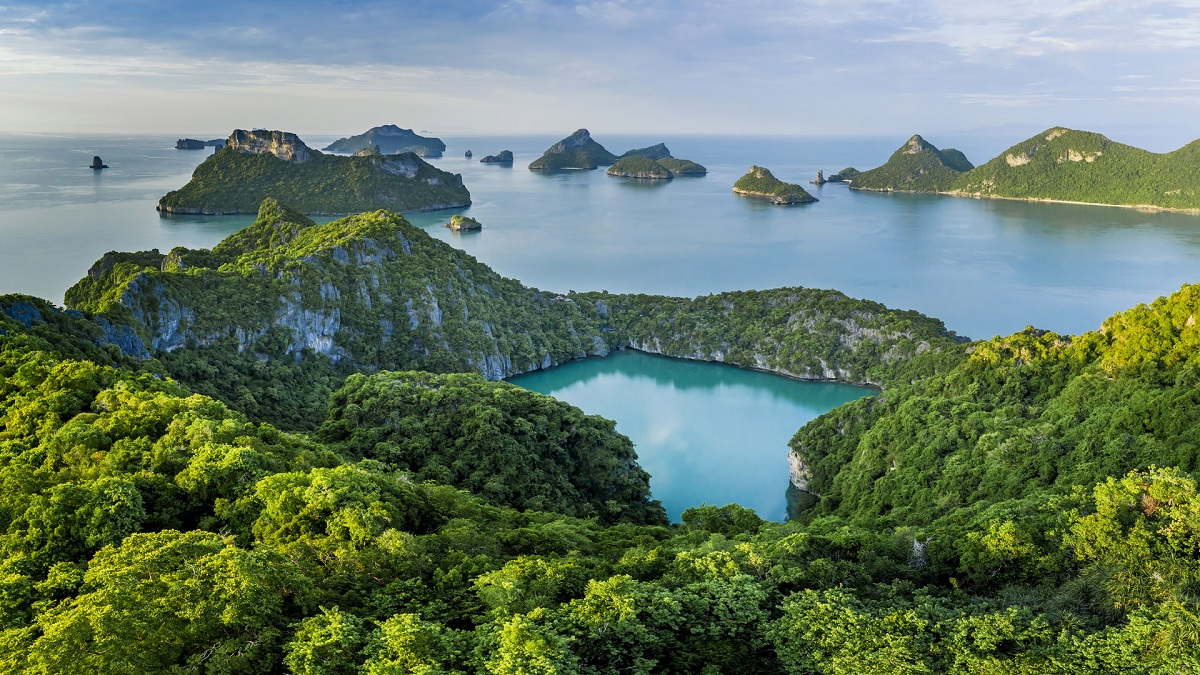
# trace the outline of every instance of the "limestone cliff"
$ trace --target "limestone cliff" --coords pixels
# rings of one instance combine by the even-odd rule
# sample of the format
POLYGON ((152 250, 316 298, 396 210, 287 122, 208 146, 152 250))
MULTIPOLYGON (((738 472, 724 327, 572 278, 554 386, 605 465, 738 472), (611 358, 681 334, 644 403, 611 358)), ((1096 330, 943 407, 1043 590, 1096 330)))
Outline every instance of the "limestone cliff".
POLYGON ((293 163, 302 163, 308 161, 310 157, 310 150, 294 133, 275 130, 271 131, 261 129, 248 131, 239 129, 233 132, 226 142, 226 146, 235 151, 253 155, 264 154, 270 154, 283 161, 293 163))
MULTIPOLYGON (((408 369, 474 371, 492 380, 627 348, 682 358, 721 362, 805 379, 868 383, 886 382, 897 366, 921 352, 942 350, 959 342, 939 321, 828 291, 797 288, 717 294, 693 299, 600 293, 555 294, 543 292, 499 275, 470 256, 434 238, 396 214, 378 211, 317 225, 294 210, 267 199, 255 223, 210 250, 106 254, 67 294, 68 305, 134 327, 139 337, 159 355, 196 354, 212 366, 195 367, 171 372, 186 382, 213 369, 252 368, 267 362, 328 363, 338 372, 408 369)), ((211 396, 246 396, 244 391, 221 391, 217 382, 211 396)), ((276 386, 265 379, 256 386, 276 386)))

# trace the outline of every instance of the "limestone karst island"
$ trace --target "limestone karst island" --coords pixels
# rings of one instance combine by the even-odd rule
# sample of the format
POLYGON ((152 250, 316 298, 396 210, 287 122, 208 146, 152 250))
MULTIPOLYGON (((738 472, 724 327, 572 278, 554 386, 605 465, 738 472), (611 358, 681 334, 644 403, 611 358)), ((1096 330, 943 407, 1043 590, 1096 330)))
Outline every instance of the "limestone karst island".
POLYGON ((263 200, 269 197, 280 199, 306 214, 336 215, 381 209, 410 212, 462 207, 471 204, 470 194, 459 175, 437 169, 412 152, 385 154, 375 152, 347 157, 327 154, 311 149, 296 134, 280 131, 238 129, 231 134, 224 146, 199 165, 186 185, 168 193, 159 200, 158 209, 165 214, 229 214, 256 213, 263 200))

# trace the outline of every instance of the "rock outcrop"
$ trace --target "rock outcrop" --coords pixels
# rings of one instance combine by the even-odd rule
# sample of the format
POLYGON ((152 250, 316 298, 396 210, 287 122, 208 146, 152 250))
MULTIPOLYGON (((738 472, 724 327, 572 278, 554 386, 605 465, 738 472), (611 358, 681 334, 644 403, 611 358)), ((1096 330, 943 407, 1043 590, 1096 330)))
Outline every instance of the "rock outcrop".
POLYGON ((645 157, 652 160, 658 160, 673 157, 664 142, 652 146, 630 150, 621 155, 620 158, 625 158, 635 156, 645 157))
POLYGON ((465 158, 469 159, 473 157, 473 155, 472 151, 468 149, 464 154, 465 158))
POLYGON ((482 224, 474 218, 458 215, 451 216, 451 220, 442 226, 457 232, 468 231, 477 231, 482 229, 482 224))
POLYGON ((607 170, 607 175, 645 180, 671 180, 675 175, 659 162, 641 155, 631 155, 620 159, 607 170))
POLYGON ((799 185, 787 183, 779 180, 768 169, 753 165, 748 172, 736 181, 733 187, 733 192, 739 195, 766 200, 773 204, 780 205, 786 205, 810 203, 819 201, 799 185))
POLYGON ((482 158, 479 162, 483 163, 512 164, 514 159, 512 151, 504 150, 494 155, 488 155, 482 158))
POLYGON ((94 156, 89 168, 96 170, 109 168, 108 165, 103 163, 102 159, 98 156, 94 156))
POLYGON ((252 155, 269 154, 283 161, 298 164, 310 160, 310 150, 295 133, 261 129, 249 131, 238 129, 233 132, 227 140, 226 147, 234 151, 252 155))
POLYGON ((601 145, 592 139, 587 129, 580 129, 553 145, 540 158, 529 164, 529 170, 594 169, 602 165, 610 165, 617 161, 617 156, 608 151, 601 145))
POLYGON ((183 139, 178 139, 175 146, 176 149, 194 150, 206 148, 206 141, 188 138, 183 139))

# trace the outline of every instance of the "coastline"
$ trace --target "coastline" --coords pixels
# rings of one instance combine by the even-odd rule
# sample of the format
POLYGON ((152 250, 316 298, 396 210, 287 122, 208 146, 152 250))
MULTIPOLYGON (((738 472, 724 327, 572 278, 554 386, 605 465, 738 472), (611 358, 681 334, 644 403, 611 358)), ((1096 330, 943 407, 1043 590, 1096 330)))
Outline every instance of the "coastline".
POLYGON ((999 200, 1027 202, 1122 208, 1148 212, 1166 212, 1200 216, 1200 208, 1178 208, 1153 205, 1135 205, 1077 201, 1031 197, 1015 197, 954 191, 933 191, 903 190, 887 188, 857 188, 850 184, 848 189, 863 192, 914 194, 923 194, 975 199, 980 200, 999 200))

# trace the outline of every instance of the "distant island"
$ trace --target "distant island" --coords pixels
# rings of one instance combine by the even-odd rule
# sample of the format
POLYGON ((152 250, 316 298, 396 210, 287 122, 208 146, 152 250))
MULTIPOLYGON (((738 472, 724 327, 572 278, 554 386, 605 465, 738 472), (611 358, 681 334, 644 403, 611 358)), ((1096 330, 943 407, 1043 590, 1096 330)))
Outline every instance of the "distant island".
POLYGON ((211 155, 194 172, 190 182, 160 199, 158 208, 162 213, 207 214, 255 214, 264 198, 273 197, 289 200, 299 211, 309 214, 347 214, 379 209, 410 212, 462 207, 470 204, 470 195, 459 175, 437 169, 413 153, 381 154, 372 145, 365 155, 348 157, 323 154, 308 147, 294 133, 263 130, 234 130, 223 148, 211 155))
POLYGON ((779 180, 768 169, 753 165, 748 172, 736 181, 733 187, 733 192, 739 195, 763 199, 777 205, 785 205, 811 203, 819 201, 799 185, 787 183, 779 180))
POLYGON ((457 232, 466 231, 477 231, 482 229, 482 224, 477 220, 470 217, 459 215, 452 215, 451 220, 442 226, 457 232))
POLYGON ((654 160, 658 160, 673 157, 664 142, 652 146, 630 150, 620 156, 620 158, 625 158, 639 156, 654 160))
POLYGON ((608 175, 622 177, 655 180, 668 180, 680 175, 704 175, 708 172, 704 166, 691 161, 672 157, 663 143, 653 147, 630 151, 624 155, 606 171, 608 175))
POLYGON ((851 186, 852 190, 923 192, 967 197, 1066 202, 1200 212, 1200 139, 1172 152, 1161 154, 1114 142, 1097 133, 1054 127, 1009 148, 985 164, 975 167, 957 150, 940 150, 917 135, 894 153, 885 165, 856 175, 851 186))
POLYGON ((185 149, 189 150, 196 149, 203 149, 207 147, 223 147, 225 143, 225 139, 212 139, 207 141, 188 138, 182 138, 177 140, 175 147, 177 149, 185 149))
POLYGON ((508 150, 504 150, 494 155, 487 155, 480 160, 481 163, 511 164, 514 160, 513 153, 508 150))
POLYGON ((826 182, 837 183, 850 183, 861 173, 856 169, 852 167, 848 167, 826 178, 826 182))
POLYGON ((587 129, 580 129, 547 149, 543 155, 529 164, 529 170, 594 169, 601 165, 610 165, 615 163, 618 157, 591 138, 587 129))
POLYGON ((94 170, 104 169, 109 168, 107 164, 104 164, 100 156, 94 156, 91 165, 90 163, 90 168, 94 170))
POLYGON ((421 136, 408 129, 404 129, 394 125, 386 125, 373 128, 361 134, 337 140, 323 149, 328 152, 352 153, 365 147, 378 146, 383 155, 410 152, 422 157, 439 158, 446 149, 445 143, 438 138, 421 136))

